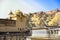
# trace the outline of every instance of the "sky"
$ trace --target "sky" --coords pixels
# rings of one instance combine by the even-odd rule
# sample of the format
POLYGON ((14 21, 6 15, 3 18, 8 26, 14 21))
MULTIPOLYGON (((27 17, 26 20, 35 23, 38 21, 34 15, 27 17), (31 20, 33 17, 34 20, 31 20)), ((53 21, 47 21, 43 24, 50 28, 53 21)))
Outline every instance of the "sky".
POLYGON ((8 16, 8 14, 11 10, 14 14, 15 11, 19 9, 20 10, 24 13, 30 13, 42 11, 49 11, 57 8, 60 9, 60 0, 0 0, 0 18, 7 18, 8 16))

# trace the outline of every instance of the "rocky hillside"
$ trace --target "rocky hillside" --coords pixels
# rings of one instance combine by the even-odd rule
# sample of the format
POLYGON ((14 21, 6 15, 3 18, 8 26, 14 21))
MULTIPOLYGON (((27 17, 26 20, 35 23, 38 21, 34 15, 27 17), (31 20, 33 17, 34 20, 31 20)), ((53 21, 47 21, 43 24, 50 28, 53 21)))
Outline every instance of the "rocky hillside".
POLYGON ((29 22, 30 26, 35 27, 41 26, 39 27, 43 26, 47 26, 45 25, 52 26, 60 26, 60 22, 59 24, 60 18, 59 20, 60 14, 60 10, 56 9, 51 11, 45 12, 41 11, 41 12, 30 13, 29 16, 30 16, 29 19, 30 17, 29 22))

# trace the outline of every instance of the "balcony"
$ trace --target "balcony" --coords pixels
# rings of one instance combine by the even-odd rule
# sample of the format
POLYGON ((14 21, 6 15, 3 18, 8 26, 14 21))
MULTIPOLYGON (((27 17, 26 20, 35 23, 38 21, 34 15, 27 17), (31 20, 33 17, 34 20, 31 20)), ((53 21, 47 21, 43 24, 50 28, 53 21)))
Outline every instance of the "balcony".
POLYGON ((16 21, 15 20, 5 19, 0 19, 0 27, 10 27, 8 26, 13 27, 11 26, 15 27, 16 25, 16 21))

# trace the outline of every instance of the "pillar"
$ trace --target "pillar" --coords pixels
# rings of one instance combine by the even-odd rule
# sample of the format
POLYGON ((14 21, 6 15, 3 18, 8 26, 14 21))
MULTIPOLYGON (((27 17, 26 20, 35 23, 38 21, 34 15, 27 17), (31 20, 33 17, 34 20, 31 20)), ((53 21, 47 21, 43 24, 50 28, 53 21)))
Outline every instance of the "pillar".
POLYGON ((23 36, 18 39, 20 40, 26 40, 26 37, 23 36))

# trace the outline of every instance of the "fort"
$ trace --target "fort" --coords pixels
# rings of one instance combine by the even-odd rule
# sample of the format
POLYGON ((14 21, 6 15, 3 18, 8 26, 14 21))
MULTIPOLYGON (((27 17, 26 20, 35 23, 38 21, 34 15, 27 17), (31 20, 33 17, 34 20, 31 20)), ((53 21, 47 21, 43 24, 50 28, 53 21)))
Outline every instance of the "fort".
POLYGON ((26 23, 27 23, 27 20, 26 17, 23 15, 23 13, 18 10, 15 15, 12 16, 12 12, 11 11, 9 15, 10 15, 10 19, 0 19, 0 40, 26 40, 26 38, 27 36, 31 36, 31 27, 28 27, 26 23), (12 18, 16 18, 16 20, 13 19, 12 18), (13 37, 16 37, 16 38, 13 38, 13 37), (3 37, 3 38, 2 37, 3 37), (8 38, 9 37, 9 38, 8 38), (12 37, 12 38, 11 37, 12 37), (18 38, 17 38, 18 37, 18 38))
POLYGON ((60 15, 59 14, 60 14, 60 11, 57 9, 56 10, 53 10, 48 12, 35 12, 36 13, 24 14, 20 10, 18 10, 14 13, 12 11, 9 13, 9 18, 6 19, 3 19, 4 18, 0 19, 0 40, 26 40, 27 37, 29 37, 31 40, 55 40, 55 37, 56 39, 59 39, 59 35, 58 34, 60 34, 59 32, 60 32, 59 28, 60 28, 59 24, 60 25, 60 23, 56 21, 60 21, 59 17, 60 15), (47 34, 48 36, 47 37, 44 37, 44 38, 42 37, 42 39, 41 39, 41 37, 38 37, 38 38, 32 37, 32 30, 43 30, 43 29, 47 31, 47 34), (54 20, 57 17, 58 20, 54 20), (58 38, 56 38, 56 37, 58 37, 58 38), (59 16, 56 15, 59 15, 59 16), (56 36, 57 35, 57 36, 56 36))

